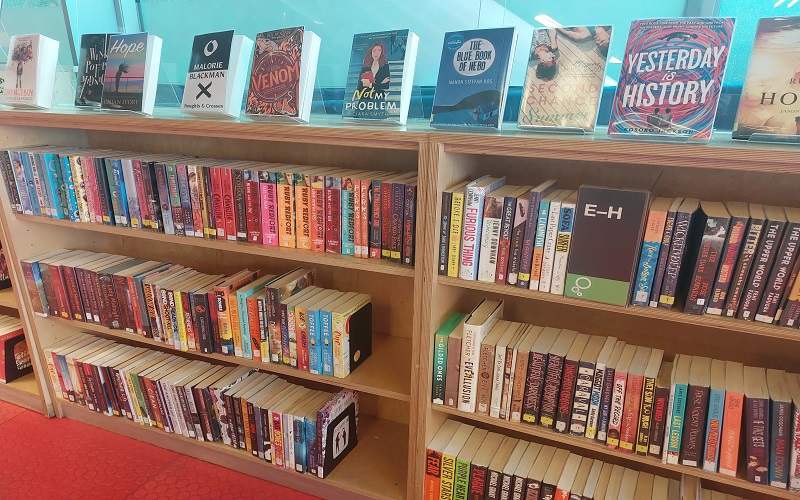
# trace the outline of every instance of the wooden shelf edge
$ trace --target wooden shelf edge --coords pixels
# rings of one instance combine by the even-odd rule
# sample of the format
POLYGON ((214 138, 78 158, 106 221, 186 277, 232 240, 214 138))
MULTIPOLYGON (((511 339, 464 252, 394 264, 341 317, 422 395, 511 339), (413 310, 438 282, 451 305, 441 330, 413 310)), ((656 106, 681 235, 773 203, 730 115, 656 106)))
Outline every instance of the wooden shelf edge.
POLYGON ((82 406, 58 399, 64 417, 78 421, 224 467, 311 494, 326 498, 348 498, 397 499, 405 496, 405 481, 398 481, 401 487, 387 484, 383 487, 365 491, 364 483, 358 481, 358 470, 364 470, 370 462, 360 463, 370 456, 386 452, 374 441, 393 439, 385 434, 402 431, 400 424, 369 416, 359 415, 359 443, 350 454, 325 480, 308 474, 300 474, 292 470, 278 468, 243 451, 235 449, 218 442, 203 442, 144 426, 120 417, 112 417, 92 411, 82 406), (394 489, 394 494, 387 493, 394 489))
POLYGON ((40 319, 52 321, 54 325, 68 325, 77 329, 90 331, 101 335, 139 344, 177 355, 200 360, 221 362, 225 364, 247 366, 267 372, 329 385, 335 387, 350 389, 391 399, 410 402, 410 371, 408 377, 387 376, 380 379, 394 384, 403 385, 404 380, 408 382, 405 386, 409 392, 403 392, 396 388, 379 387, 365 383, 376 379, 374 368, 380 368, 383 364, 380 359, 383 355, 395 357, 399 356, 403 358, 405 366, 410 366, 411 348, 411 340, 406 338, 377 334, 373 334, 373 354, 349 376, 345 378, 311 374, 282 364, 261 362, 217 353, 205 354, 197 352, 177 350, 164 343, 122 330, 113 330, 101 325, 68 320, 47 316, 40 319))
POLYGON ((12 288, 8 288, 0 290, 0 307, 17 310, 19 309, 19 305, 16 293, 12 288))
POLYGON ((146 229, 123 228, 93 223, 77 223, 66 220, 59 220, 38 216, 16 214, 16 218, 21 221, 69 228, 74 229, 175 244, 207 248, 215 250, 260 256, 326 266, 330 266, 389 275, 413 278, 415 274, 414 267, 402 265, 380 259, 366 259, 336 254, 315 252, 306 250, 274 247, 251 243, 176 236, 159 233, 146 229))
POLYGON ((12 382, 0 384, 0 400, 38 412, 43 414, 44 402, 42 396, 39 392, 34 372, 12 382))
POLYGON ((590 451, 594 453, 612 457, 616 460, 621 460, 675 473, 685 474, 698 477, 703 480, 762 495, 775 498, 797 499, 798 495, 789 491, 762 485, 758 485, 739 478, 734 478, 721 474, 708 472, 701 469, 681 465, 663 464, 659 459, 632 454, 623 453, 617 450, 611 450, 600 444, 590 440, 568 434, 563 434, 531 424, 516 423, 487 416, 464 412, 446 406, 430 404, 433 410, 467 420, 519 433, 538 438, 552 445, 557 446, 561 444, 590 451))
POLYGON ((670 322, 717 329, 791 341, 800 341, 800 330, 769 324, 708 315, 700 315, 686 314, 680 311, 657 308, 633 306, 625 307, 589 301, 526 289, 521 289, 514 286, 465 280, 457 278, 437 276, 437 284, 481 291, 494 294, 518 297, 619 314, 670 322))

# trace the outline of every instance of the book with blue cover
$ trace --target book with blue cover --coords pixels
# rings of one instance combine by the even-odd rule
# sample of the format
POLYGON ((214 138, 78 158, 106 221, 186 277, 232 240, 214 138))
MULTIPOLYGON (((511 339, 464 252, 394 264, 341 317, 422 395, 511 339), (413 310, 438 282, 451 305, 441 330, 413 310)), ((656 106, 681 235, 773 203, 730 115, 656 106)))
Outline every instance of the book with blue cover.
POLYGON ((431 126, 437 128, 487 128, 500 129, 508 88, 509 80, 517 35, 515 28, 495 28, 462 31, 445 33, 431 121, 431 126))
POLYGON ((411 94, 418 44, 418 36, 406 29, 354 35, 344 99, 343 118, 347 120, 388 122, 402 125, 406 123, 411 94))

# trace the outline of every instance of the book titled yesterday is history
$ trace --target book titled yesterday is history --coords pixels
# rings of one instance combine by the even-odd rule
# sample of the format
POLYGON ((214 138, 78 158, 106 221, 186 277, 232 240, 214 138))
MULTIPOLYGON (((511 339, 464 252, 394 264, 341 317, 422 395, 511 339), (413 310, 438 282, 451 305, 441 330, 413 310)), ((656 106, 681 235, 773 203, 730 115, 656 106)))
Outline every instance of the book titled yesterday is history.
POLYGON ((162 43, 161 38, 144 32, 135 34, 113 35, 109 36, 101 109, 116 111, 129 111, 147 114, 152 114, 154 108, 162 43))
POLYGON ((780 17, 759 19, 748 68, 744 83, 736 121, 733 128, 733 139, 748 139, 754 134, 766 134, 776 136, 796 136, 800 140, 800 101, 797 90, 800 79, 800 17, 780 17))
POLYGON ((585 131, 590 132, 594 128, 612 32, 611 26, 573 26, 569 27, 534 29, 518 121, 519 128, 585 131))
POLYGON ((81 36, 80 59, 78 69, 76 94, 75 99, 75 106, 81 108, 100 108, 103 89, 103 80, 105 72, 107 47, 109 34, 85 34, 81 36))
POLYGON ((344 99, 343 116, 344 120, 388 122, 402 125, 406 123, 410 101, 418 44, 418 36, 408 30, 394 30, 383 32, 358 34, 354 35, 344 99))
POLYGON ((499 129, 502 122, 517 34, 515 28, 496 28, 460 31, 445 33, 431 120, 431 126, 437 128, 499 129))
POLYGON ((734 25, 733 18, 678 18, 638 20, 632 22, 609 122, 608 133, 611 137, 659 136, 663 138, 679 138, 687 141, 706 142, 710 139, 729 54, 734 25))

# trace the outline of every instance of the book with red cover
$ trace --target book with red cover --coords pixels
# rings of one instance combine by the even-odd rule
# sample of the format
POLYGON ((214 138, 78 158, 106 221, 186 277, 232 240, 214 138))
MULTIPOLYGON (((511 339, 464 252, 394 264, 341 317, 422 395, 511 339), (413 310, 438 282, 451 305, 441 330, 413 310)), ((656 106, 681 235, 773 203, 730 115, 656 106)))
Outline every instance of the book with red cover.
POLYGON ((636 350, 628 372, 623 407, 619 446, 620 450, 626 453, 633 453, 635 447, 641 407, 642 393, 644 385, 644 375, 650 356, 651 352, 650 348, 639 346, 636 350))
POLYGON ((262 228, 261 219, 261 214, 259 176, 258 170, 243 170, 244 191, 246 212, 247 241, 254 243, 261 243, 262 239, 261 232, 262 228))

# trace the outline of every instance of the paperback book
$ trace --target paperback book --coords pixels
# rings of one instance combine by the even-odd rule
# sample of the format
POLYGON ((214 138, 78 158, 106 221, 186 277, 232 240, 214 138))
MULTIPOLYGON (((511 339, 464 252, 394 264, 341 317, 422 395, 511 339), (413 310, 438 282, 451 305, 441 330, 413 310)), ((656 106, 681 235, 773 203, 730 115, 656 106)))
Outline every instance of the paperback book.
POLYGON ((146 114, 152 114, 155 102, 162 43, 161 38, 145 33, 114 35, 109 37, 101 108, 105 110, 136 112, 146 114))
POLYGON ((81 36, 80 57, 77 79, 77 86, 75 100, 75 106, 81 108, 100 108, 101 102, 106 62, 107 49, 109 34, 85 34, 81 36))
POLYGON ((10 38, 8 55, 5 74, 5 85, 3 91, 3 101, 7 106, 26 108, 47 108, 51 107, 59 47, 59 42, 40 34, 29 34, 27 35, 15 35, 10 38))
POLYGON ((733 18, 679 18, 638 20, 632 22, 610 118, 608 132, 611 137, 655 136, 688 141, 706 142, 710 139, 728 58, 734 25, 733 18))

